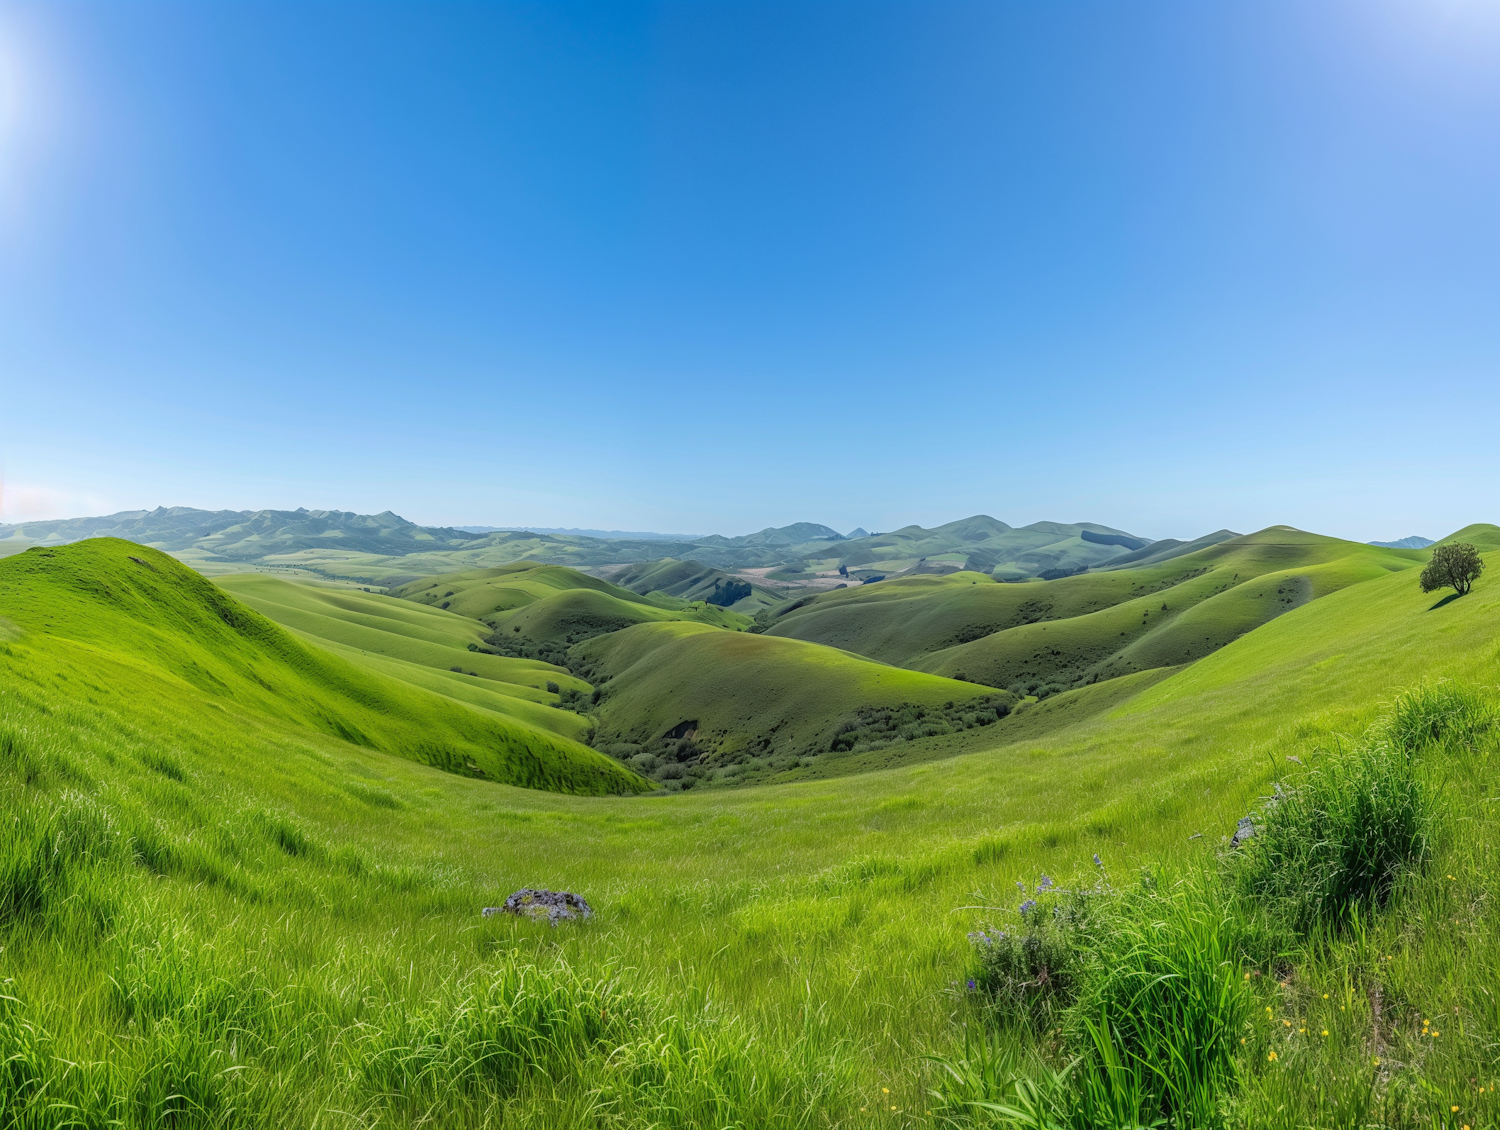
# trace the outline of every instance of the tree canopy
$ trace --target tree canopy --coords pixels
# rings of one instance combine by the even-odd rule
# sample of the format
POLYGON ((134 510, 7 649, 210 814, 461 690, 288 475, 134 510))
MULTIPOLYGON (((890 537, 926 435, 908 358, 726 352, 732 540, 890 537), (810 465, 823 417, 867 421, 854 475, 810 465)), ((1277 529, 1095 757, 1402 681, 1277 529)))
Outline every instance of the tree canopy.
POLYGON ((1446 587, 1453 587, 1460 596, 1467 594, 1484 568, 1484 562, 1475 546, 1469 543, 1455 543, 1436 547, 1430 562, 1420 575, 1420 582, 1423 593, 1446 587))

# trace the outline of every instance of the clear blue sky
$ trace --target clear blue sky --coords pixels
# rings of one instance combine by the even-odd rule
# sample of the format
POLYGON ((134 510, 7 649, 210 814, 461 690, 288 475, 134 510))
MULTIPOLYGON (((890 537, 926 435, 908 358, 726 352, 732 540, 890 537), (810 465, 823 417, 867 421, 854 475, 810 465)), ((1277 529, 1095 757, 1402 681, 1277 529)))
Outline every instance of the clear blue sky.
POLYGON ((0 5, 0 444, 7 520, 153 506, 389 508, 421 522, 737 532, 803 519, 878 529, 986 512, 1011 522, 1091 519, 1157 538, 1283 522, 1363 540, 1500 520, 1500 1, 1412 2, 737 3, 111 3, 0 5))

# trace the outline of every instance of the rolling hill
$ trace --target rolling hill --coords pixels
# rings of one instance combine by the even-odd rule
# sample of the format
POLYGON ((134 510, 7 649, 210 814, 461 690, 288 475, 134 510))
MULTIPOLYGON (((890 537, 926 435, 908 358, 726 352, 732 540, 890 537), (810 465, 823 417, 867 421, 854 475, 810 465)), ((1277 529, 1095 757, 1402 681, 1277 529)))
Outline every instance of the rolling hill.
POLYGON ((712 535, 679 541, 654 536, 607 538, 526 530, 489 530, 420 526, 390 512, 374 515, 325 510, 204 511, 182 506, 96 517, 0 525, 0 555, 16 547, 63 544, 89 537, 115 536, 160 549, 212 574, 256 565, 369 584, 398 585, 433 574, 498 567, 522 560, 584 568, 677 558, 725 570, 788 568, 795 575, 846 567, 888 573, 927 565, 928 571, 968 567, 1012 579, 1083 569, 1146 546, 1146 540, 1095 523, 1038 523, 1018 529, 982 515, 927 530, 914 525, 888 534, 846 538, 823 524, 801 522, 735 537, 712 535))
POLYGON ((387 596, 347 588, 295 582, 261 574, 231 574, 215 578, 216 584, 259 612, 311 642, 363 666, 428 690, 580 740, 587 736, 589 725, 575 714, 554 708, 560 699, 549 686, 587 692, 589 687, 562 668, 533 659, 501 657, 478 650, 488 634, 484 626, 464 617, 387 596))
POLYGON ((484 649, 508 656, 538 658, 561 665, 567 663, 567 649, 578 642, 639 623, 690 621, 738 631, 749 627, 750 619, 716 606, 662 595, 644 596, 571 568, 525 561, 497 568, 419 579, 390 590, 392 595, 410 602, 460 614, 490 630, 483 638, 484 649))
MULTIPOLYGON (((1143 893, 1212 871, 1235 822, 1277 785, 1293 785, 1387 714, 1402 687, 1495 687, 1500 585, 1491 570, 1457 601, 1421 593, 1411 570, 1389 569, 1302 604, 1073 723, 1038 735, 1023 723, 1154 672, 1058 694, 982 732, 995 742, 961 757, 829 780, 648 797, 561 795, 464 778, 293 717, 308 700, 342 712, 343 693, 300 675, 225 620, 255 615, 224 595, 134 574, 84 545, 0 561, 0 781, 9 835, 0 838, 5 1114, 19 1125, 495 1126, 640 1130, 675 1125, 939 1127, 968 1119, 935 1109, 951 1068, 982 1100, 1011 1101, 1012 1081, 975 1047, 997 1007, 973 989, 975 932, 1014 928, 1039 886, 1143 893), (524 885, 580 892, 594 905, 594 922, 550 924, 479 913, 524 885)), ((1500 958, 1500 817, 1493 802, 1499 714, 1491 703, 1467 742, 1424 749, 1425 781, 1441 800, 1428 862, 1352 931, 1227 958, 1255 995, 1222 1109, 1225 1128, 1350 1125, 1495 1126, 1500 1110, 1488 1073, 1500 1035, 1492 991, 1500 958)), ((1081 1052, 1063 1032, 1014 1027, 1017 1053, 1065 1069, 1081 1052)), ((637 626, 619 633, 707 633, 681 623, 637 626)), ((1494 545, 1500 531, 1482 526, 1458 539, 1494 545)), ((127 546, 165 575, 171 563, 127 546)))
POLYGON ((774 608, 785 601, 786 593, 747 580, 743 577, 695 562, 666 558, 617 568, 606 574, 613 583, 642 595, 659 594, 689 601, 704 601, 751 616, 766 608, 774 608))
POLYGON ((594 793, 636 789, 640 781, 588 747, 518 719, 502 717, 361 668, 337 656, 302 643, 268 619, 165 554, 118 539, 91 539, 66 546, 34 549, 0 560, 0 611, 16 635, 12 668, 81 688, 106 700, 129 694, 145 694, 188 710, 224 710, 250 724, 286 723, 459 773, 537 788, 594 793))
POLYGON ((939 577, 916 576, 795 601, 773 615, 767 634, 823 643, 887 662, 1029 694, 1047 694, 1149 668, 1177 666, 1198 659, 1284 612, 1350 584, 1421 563, 1421 552, 1382 549, 1309 534, 1283 526, 1231 539, 1159 563, 1028 584, 998 584, 970 571, 939 577))
POLYGON ((1010 710, 1016 698, 986 688, 884 665, 824 646, 680 622, 636 625, 574 646, 573 665, 598 687, 599 746, 675 787, 694 784, 698 771, 723 783, 740 783, 818 760, 824 762, 890 742, 992 724, 1010 710), (891 712, 904 715, 893 730, 891 712), (981 721, 974 712, 988 708, 981 721))

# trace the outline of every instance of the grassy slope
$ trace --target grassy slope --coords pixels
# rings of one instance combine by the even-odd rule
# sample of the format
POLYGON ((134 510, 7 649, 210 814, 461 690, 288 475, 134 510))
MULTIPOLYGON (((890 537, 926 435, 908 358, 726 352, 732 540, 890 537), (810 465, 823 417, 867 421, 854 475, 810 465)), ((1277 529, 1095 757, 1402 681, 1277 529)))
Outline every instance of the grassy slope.
POLYGON ((0 562, 0 614, 17 626, 24 638, 15 646, 34 653, 34 665, 93 684, 103 664, 133 672, 133 692, 179 699, 183 709, 224 709, 267 716, 462 773, 536 787, 596 793, 634 787, 631 775, 591 749, 535 726, 494 716, 359 668, 342 659, 299 642, 280 627, 166 555, 118 539, 93 539, 62 547, 34 550, 0 562))
POLYGON ((601 627, 612 629, 638 623, 683 620, 739 629, 749 625, 749 619, 699 602, 689 603, 666 597, 647 597, 568 567, 519 562, 503 567, 419 579, 393 589, 391 594, 409 601, 450 610, 501 630, 510 630, 534 641, 564 642, 571 635, 601 627))
MULTIPOLYGON (((1500 581, 1484 576, 1469 597, 1440 606, 1399 572, 1351 586, 1269 622, 1111 711, 1062 732, 954 760, 833 781, 629 801, 559 797, 466 781, 308 732, 127 693, 134 669, 111 657, 89 674, 99 690, 38 670, 39 648, 27 640, 0 646, 13 677, 0 681, 0 726, 15 736, 5 769, 9 798, 82 790, 122 814, 151 806, 174 837, 220 821, 238 836, 247 803, 293 814, 328 854, 292 856, 235 839, 243 893, 181 873, 142 872, 125 905, 166 916, 185 945, 212 943, 215 960, 308 995, 307 1015, 348 1027, 375 1022, 384 999, 415 1007, 438 994, 443 978, 514 957, 601 972, 619 968, 685 1013, 736 1017, 764 1075, 775 1077, 781 1050, 825 1077, 826 1090, 749 1114, 747 1124, 920 1126, 929 1073, 920 1056, 963 1044, 957 1023, 974 1018, 958 989, 969 957, 963 933, 1016 900, 1015 883, 1045 871, 1067 882, 1097 850, 1117 876, 1144 860, 1203 858, 1294 753, 1310 760, 1319 746, 1366 723, 1392 691, 1421 679, 1450 676, 1494 683, 1500 622, 1500 581), (600 914, 582 931, 476 918, 475 909, 518 885, 539 883, 586 892, 600 914), (187 784, 165 779, 140 759, 165 744, 178 751, 187 784), (345 855, 379 864, 362 873, 336 862, 345 855), (24 758, 41 767, 20 787, 24 758), (359 799, 373 788, 394 804, 359 799)), ((1370 991, 1427 1016, 1460 1014, 1449 1037, 1412 1062, 1445 1100, 1450 1080, 1470 1075, 1469 1053, 1500 1042, 1500 1019, 1465 970, 1499 934, 1496 868, 1453 869, 1439 856, 1456 909, 1406 930, 1399 914, 1370 928, 1368 952, 1394 958, 1360 970, 1348 1021, 1366 1023, 1370 991)), ((36 1016, 59 1034, 63 1056, 116 1058, 124 1070, 147 1044, 107 1004, 117 945, 112 933, 65 940, 11 934, 0 963, 36 1016)), ((333 1055, 295 1059, 256 1111, 267 1125, 368 1125, 377 1087, 333 1055)), ((443 1124, 602 1125, 580 1096, 606 1079, 583 1064, 550 1086, 520 1087, 502 1116, 482 1103, 436 1107, 443 1124)), ((1493 1096, 1454 1095, 1472 1126, 1492 1126, 1500 1115, 1493 1096)), ((271 1073, 252 1062, 235 1077, 246 1087, 271 1073)), ((398 1107, 389 1122, 416 1121, 420 1107, 398 1107)), ((1491 823, 1469 825, 1468 839, 1497 834, 1491 823)), ((1246 1064, 1251 1085, 1278 1068, 1246 1064)), ((724 1076, 726 1102, 737 1102, 741 1085, 724 1076)), ((624 1106, 613 1124, 646 1125, 624 1106)))
POLYGON ((463 616, 381 595, 345 589, 325 589, 258 574, 231 574, 215 578, 215 583, 280 624, 312 638, 446 672, 456 666, 494 684, 494 690, 539 702, 555 699, 544 690, 549 681, 583 690, 588 687, 562 669, 536 660, 504 657, 468 651, 468 644, 480 645, 488 634, 483 624, 463 616))
POLYGON ((891 667, 825 647, 684 623, 641 625, 578 645, 574 652, 593 670, 605 693, 599 716, 601 740, 642 741, 657 737, 684 721, 696 721, 699 743, 724 759, 740 753, 776 749, 799 754, 825 749, 837 721, 860 706, 914 703, 930 706, 991 693, 989 689, 891 667))
POLYGON ((1154 566, 1023 585, 986 584, 978 575, 962 573, 940 578, 916 577, 824 595, 780 617, 770 633, 808 639, 939 674, 959 675, 998 686, 1074 683, 1195 660, 1291 608, 1350 584, 1419 563, 1418 552, 1383 550, 1276 527, 1154 566))
MULTIPOLYGON (((713 595, 717 586, 729 581, 742 579, 727 572, 692 561, 666 558, 634 565, 614 575, 611 579, 620 586, 642 595, 657 594, 687 600, 706 600, 713 595)), ((752 616, 763 608, 774 607, 784 602, 785 598, 781 593, 757 584, 751 584, 751 593, 731 606, 739 613, 752 616)))

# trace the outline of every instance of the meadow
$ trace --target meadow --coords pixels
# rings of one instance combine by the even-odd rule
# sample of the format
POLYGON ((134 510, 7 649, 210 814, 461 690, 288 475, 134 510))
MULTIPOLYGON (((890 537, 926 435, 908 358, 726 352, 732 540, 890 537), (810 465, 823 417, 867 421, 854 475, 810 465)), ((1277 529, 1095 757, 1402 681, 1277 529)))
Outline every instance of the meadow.
MULTIPOLYGON (((823 780, 639 796, 572 796, 467 776, 404 756, 395 729, 414 710, 432 727, 520 726, 270 632, 244 604, 183 584, 193 601, 147 600, 91 542, 0 561, 0 766, 10 831, 0 862, 1 1122, 19 1126, 786 1126, 1075 1125, 1087 1078, 1107 1083, 1089 1125, 1493 1127, 1499 1117, 1495 802, 1498 587, 1485 577, 1460 601, 1421 594, 1412 571, 1379 569, 1270 619, 1184 667, 1057 694, 993 728, 993 745, 955 757, 823 780), (1007 1005, 970 934, 1025 931, 1020 904, 1094 890, 1110 910, 1087 937, 1112 941, 1120 970, 1180 957, 1216 987, 1219 1058, 1204 1067, 1208 1101, 1151 1106, 1152 1073, 1130 1058, 1104 1074, 1084 1017, 1061 999, 1039 1025, 1007 1005), (1396 747, 1428 802, 1421 849, 1381 895, 1311 929, 1293 929, 1226 855, 1226 839, 1265 796, 1396 747), (595 906, 593 920, 555 926, 479 914, 522 885, 579 891, 595 906)), ((653 621, 620 632, 702 635, 712 626, 653 621)), ((757 647, 813 648, 813 643, 723 632, 757 647)), ((1083 1001, 1114 983, 1094 972, 1083 1001)), ((1493 527, 1466 536, 1494 550, 1493 527)), ((1153 1045, 1166 1058, 1191 1041, 1153 1045)))

